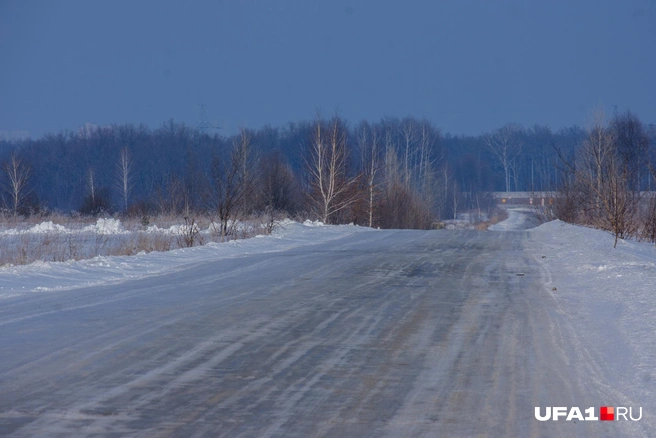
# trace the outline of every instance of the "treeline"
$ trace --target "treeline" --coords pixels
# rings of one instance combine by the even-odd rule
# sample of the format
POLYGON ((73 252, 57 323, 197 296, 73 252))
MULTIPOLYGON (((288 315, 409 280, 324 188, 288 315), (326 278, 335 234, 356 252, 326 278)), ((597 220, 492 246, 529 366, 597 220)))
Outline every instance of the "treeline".
POLYGON ((608 122, 600 111, 596 116, 585 138, 572 151, 559 150, 562 179, 559 189, 559 198, 556 207, 556 215, 565 221, 593 226, 611 232, 615 238, 615 246, 618 239, 635 238, 656 242, 656 198, 652 192, 656 175, 656 131, 653 125, 646 126, 635 114, 628 112, 614 115, 608 122))
POLYGON ((446 136, 429 121, 413 118, 387 118, 375 123, 350 124, 337 115, 275 127, 266 126, 258 130, 243 129, 235 136, 210 135, 187 125, 170 121, 153 130, 143 125, 85 126, 76 132, 66 131, 36 139, 14 142, 0 142, 2 200, 6 213, 26 216, 46 209, 95 215, 102 211, 136 215, 163 213, 186 215, 202 212, 216 217, 225 226, 238 216, 261 213, 316 218, 331 223, 355 223, 390 228, 428 228, 433 220, 453 218, 462 210, 485 210, 491 207, 490 191, 553 191, 562 183, 558 154, 571 155, 588 134, 584 129, 573 127, 556 132, 539 125, 528 128, 510 124, 479 136, 446 136))

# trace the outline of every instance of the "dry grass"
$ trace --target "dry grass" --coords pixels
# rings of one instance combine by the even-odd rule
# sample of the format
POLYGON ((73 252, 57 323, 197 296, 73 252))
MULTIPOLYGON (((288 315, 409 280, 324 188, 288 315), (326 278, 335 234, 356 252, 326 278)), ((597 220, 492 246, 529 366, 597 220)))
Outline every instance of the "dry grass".
POLYGON ((126 232, 118 234, 102 234, 82 230, 87 226, 96 224, 96 218, 55 214, 44 217, 16 220, 12 217, 0 217, 0 231, 12 230, 11 234, 6 233, 0 234, 0 266, 29 264, 36 261, 59 262, 92 258, 98 256, 129 256, 144 252, 163 252, 179 248, 202 245, 209 242, 217 242, 252 237, 258 234, 268 234, 272 228, 266 216, 253 216, 232 225, 225 236, 221 236, 211 217, 186 218, 167 216, 160 216, 149 218, 148 225, 144 225, 141 218, 121 218, 121 226, 126 232), (66 228, 66 231, 30 232, 31 227, 49 221, 66 228), (148 226, 156 225, 159 230, 155 231, 148 226))

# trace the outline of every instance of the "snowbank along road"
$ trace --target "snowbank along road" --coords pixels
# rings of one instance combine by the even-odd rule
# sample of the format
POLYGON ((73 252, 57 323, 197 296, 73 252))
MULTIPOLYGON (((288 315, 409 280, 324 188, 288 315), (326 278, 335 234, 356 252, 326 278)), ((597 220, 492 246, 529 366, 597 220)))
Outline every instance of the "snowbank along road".
POLYGON ((279 437, 530 436, 649 436, 648 412, 640 422, 536 421, 534 407, 560 406, 585 408, 604 405, 639 406, 619 388, 608 385, 602 371, 594 364, 546 285, 552 276, 527 232, 422 231, 374 231, 349 234, 320 244, 191 264, 175 272, 112 284, 52 292, 23 294, 3 300, 0 309, 0 436, 275 436, 279 437))

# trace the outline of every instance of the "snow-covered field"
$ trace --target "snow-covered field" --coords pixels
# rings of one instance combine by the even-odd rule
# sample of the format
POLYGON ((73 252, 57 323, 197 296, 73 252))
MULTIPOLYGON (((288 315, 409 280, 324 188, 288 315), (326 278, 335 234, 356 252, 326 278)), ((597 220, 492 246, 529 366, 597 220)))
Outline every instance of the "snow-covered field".
MULTIPOLYGON (((124 256, 134 255, 140 252, 163 251, 205 244, 211 242, 223 241, 218 224, 206 219, 187 223, 179 218, 157 217, 158 224, 143 223, 132 218, 126 223, 114 218, 100 218, 91 223, 82 219, 56 217, 57 223, 50 220, 35 224, 26 223, 0 224, 0 266, 29 264, 36 261, 47 261, 62 262, 73 260, 89 259, 98 256, 124 256)), ((259 220, 236 222, 229 222, 230 239, 249 237, 267 232, 266 225, 259 220)))
POLYGON ((552 221, 530 231, 532 239, 530 246, 535 252, 537 262, 542 263, 551 276, 547 285, 558 304, 557 311, 569 320, 580 341, 580 346, 590 358, 589 372, 596 374, 601 380, 600 384, 609 388, 621 388, 622 394, 610 395, 615 399, 598 401, 610 405, 642 406, 645 417, 656 414, 656 248, 651 244, 619 240, 617 248, 613 248, 614 238, 606 232, 568 224, 560 221, 552 221))
MULTIPOLYGON (((25 265, 0 267, 0 300, 26 293, 44 292, 116 282, 124 280, 144 277, 187 267, 191 264, 225 258, 243 256, 254 252, 261 253, 281 251, 300 246, 318 244, 334 239, 341 238, 357 232, 371 231, 371 229, 355 226, 325 226, 321 223, 308 221, 301 223, 286 220, 269 236, 258 235, 250 239, 235 240, 221 243, 211 242, 205 245, 162 252, 139 253, 133 256, 99 256, 86 260, 55 262, 38 261, 25 265)), ((114 222, 107 224, 103 222, 84 230, 91 236, 100 236, 110 233, 113 237, 129 233, 114 222)), ((57 231, 65 235, 68 230, 63 227, 46 223, 34 226, 30 231, 32 235, 47 232, 59 227, 57 231)), ((4 236, 22 235, 9 229, 4 236)), ((172 227, 165 232, 176 234, 177 230, 172 227)), ((145 232, 162 232, 153 229, 145 232)), ((3 250, 10 249, 4 245, 3 250)))

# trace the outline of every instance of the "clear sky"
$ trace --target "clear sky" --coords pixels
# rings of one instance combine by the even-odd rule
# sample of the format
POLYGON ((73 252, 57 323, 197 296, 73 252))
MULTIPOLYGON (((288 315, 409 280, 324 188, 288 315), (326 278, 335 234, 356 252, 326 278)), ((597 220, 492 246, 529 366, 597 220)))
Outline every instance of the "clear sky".
POLYGON ((76 129, 85 123, 145 123, 154 128, 170 118, 196 126, 199 120, 201 102, 207 105, 208 118, 230 135, 240 126, 257 128, 265 124, 280 125, 313 117, 318 108, 328 115, 337 110, 353 123, 362 119, 377 120, 384 116, 425 116, 446 132, 457 134, 478 134, 509 122, 546 124, 556 129, 570 124, 584 124, 591 108, 601 102, 609 109, 632 109, 647 123, 656 123, 656 3, 652 0, 512 0, 351 0, 114 1, 64 0, 58 1, 0 0, 0 132, 29 131, 32 137, 65 129, 76 129))

